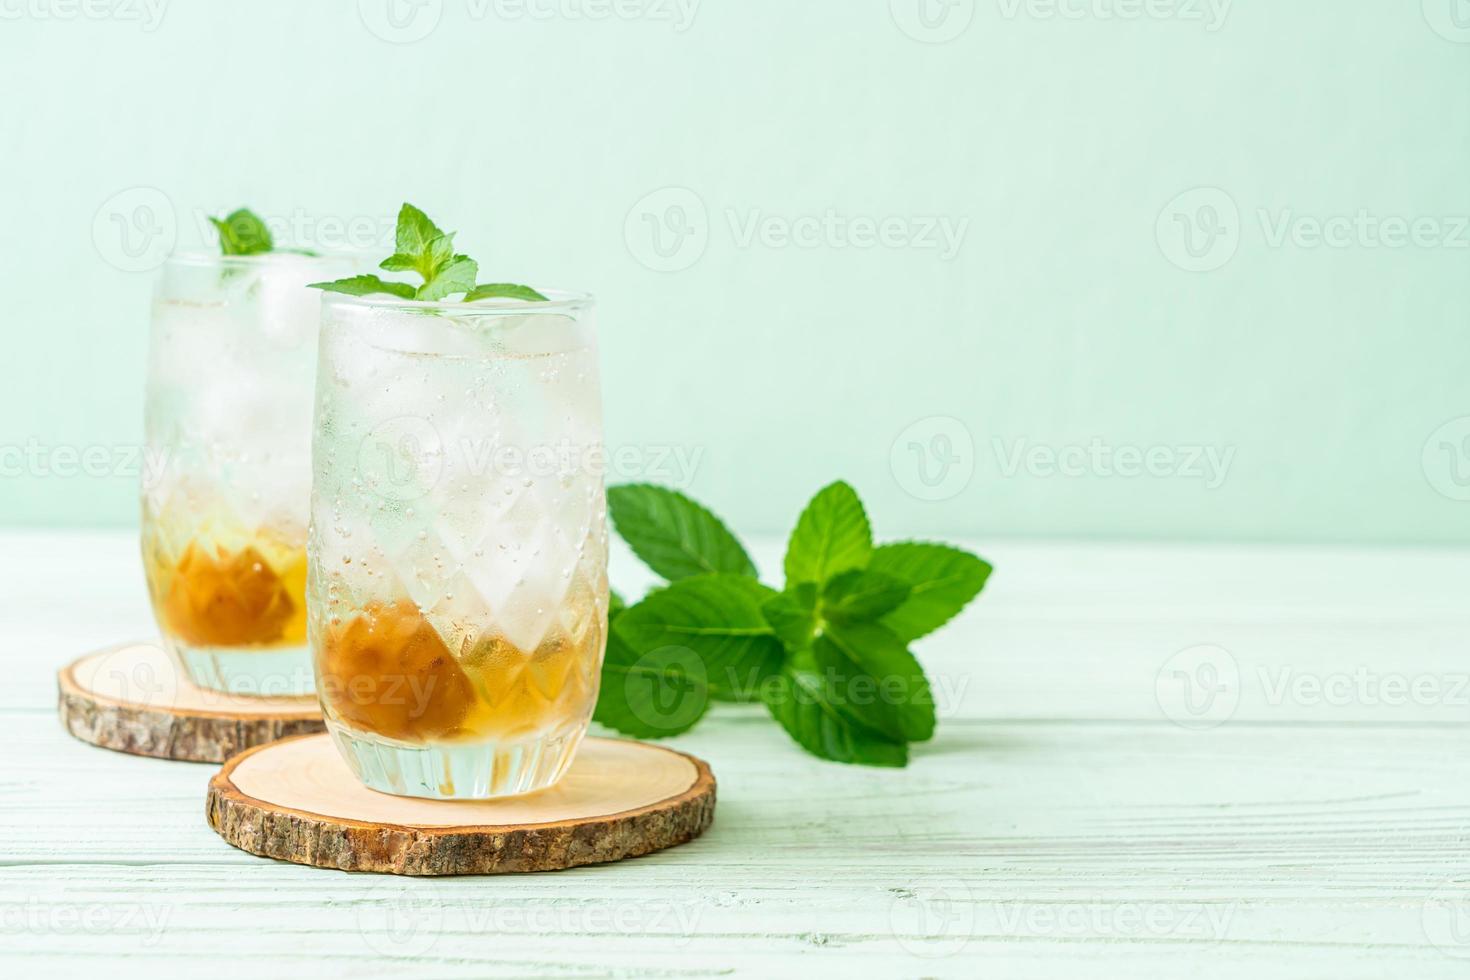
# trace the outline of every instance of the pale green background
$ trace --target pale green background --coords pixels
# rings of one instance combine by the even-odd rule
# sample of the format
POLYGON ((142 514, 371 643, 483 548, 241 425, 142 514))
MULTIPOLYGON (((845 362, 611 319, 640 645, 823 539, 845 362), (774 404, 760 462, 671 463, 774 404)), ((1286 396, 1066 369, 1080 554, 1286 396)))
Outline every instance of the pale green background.
MULTIPOLYGON (((922 43, 903 32, 887 0, 702 0, 686 30, 665 19, 497 16, 495 6, 443 0, 436 29, 417 43, 389 44, 368 30, 355 3, 172 1, 153 31, 121 17, 63 19, 65 0, 30 0, 0 10, 3 357, 0 446, 124 447, 138 443, 150 274, 118 271, 93 233, 94 218, 129 187, 158 187, 175 207, 183 244, 199 243, 198 213, 246 203, 269 216, 386 217, 407 197, 445 221, 497 277, 585 287, 599 295, 608 442, 703 451, 691 489, 745 531, 784 530, 809 492, 842 475, 866 495, 880 535, 1065 535, 1432 543, 1470 540, 1470 510, 1452 477, 1470 474, 1464 447, 1424 450, 1432 432, 1470 411, 1470 230, 1452 247, 1272 247, 1258 213, 1452 219, 1470 214, 1470 42, 1449 18, 1453 0, 1236 0, 1214 31, 1208 1, 1179 0, 1184 16, 1109 19, 1118 0, 1068 0, 1078 17, 1046 17, 1047 4, 960 0, 949 16, 973 20, 948 43, 922 43), (726 214, 820 215, 829 208, 847 216, 970 219, 960 251, 740 246, 726 214), (1096 439, 1110 446, 1211 446, 1236 453, 1223 485, 1208 490, 1198 478, 1004 473, 993 440, 1057 448, 1096 439), (1214 272, 1182 271, 1156 240, 1156 221, 1174 196, 1197 186, 1222 188, 1239 207, 1236 255, 1214 272), (641 198, 666 186, 692 189, 707 210, 708 248, 688 269, 661 273, 641 265, 624 223, 641 198), (973 443, 973 478, 940 501, 915 498, 913 459, 890 451, 905 427, 930 416, 954 417, 973 443)), ((126 525, 136 520, 133 479, 7 473, 0 481, 0 521, 22 525, 126 525)), ((539 0, 536 9, 577 8, 577 0, 539 0)))

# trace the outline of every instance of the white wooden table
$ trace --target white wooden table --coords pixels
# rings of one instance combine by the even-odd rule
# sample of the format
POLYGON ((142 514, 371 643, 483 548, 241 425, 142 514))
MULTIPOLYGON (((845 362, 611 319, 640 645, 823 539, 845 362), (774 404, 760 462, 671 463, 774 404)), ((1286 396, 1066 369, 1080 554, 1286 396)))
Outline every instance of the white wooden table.
MULTIPOLYGON (((5 739, 0 826, 0 965, 2 975, 411 977, 602 976, 1466 977, 1470 972, 1470 555, 1465 552, 998 544, 981 549, 998 567, 986 595, 958 621, 918 645, 941 700, 940 732, 905 771, 850 768, 805 757, 756 709, 725 709, 674 744, 712 762, 721 794, 714 827, 694 843, 634 861, 545 875, 421 880, 339 873, 270 862, 229 848, 206 827, 201 810, 211 766, 144 760, 93 748, 64 735, 54 715, 54 670, 79 652, 152 633, 133 538, 123 533, 0 533, 0 612, 7 683, 0 685, 0 731, 5 739)), ((636 594, 646 576, 619 554, 613 580, 636 594)), ((779 541, 755 549, 762 569, 778 569, 779 541)))

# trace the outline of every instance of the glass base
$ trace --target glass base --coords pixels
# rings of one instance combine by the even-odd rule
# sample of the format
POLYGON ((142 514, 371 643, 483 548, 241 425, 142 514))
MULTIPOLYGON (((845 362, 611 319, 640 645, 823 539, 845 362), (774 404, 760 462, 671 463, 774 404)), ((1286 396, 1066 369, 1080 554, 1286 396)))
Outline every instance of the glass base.
POLYGON ((178 641, 168 641, 169 645, 190 682, 199 688, 248 697, 299 697, 315 693, 312 659, 307 645, 264 649, 245 647, 193 647, 178 641))
POLYGON ((327 727, 349 767, 364 785, 371 789, 393 795, 448 800, 485 799, 526 794, 553 786, 567 771, 588 725, 585 721, 516 741, 452 742, 413 745, 345 728, 328 718, 327 727))

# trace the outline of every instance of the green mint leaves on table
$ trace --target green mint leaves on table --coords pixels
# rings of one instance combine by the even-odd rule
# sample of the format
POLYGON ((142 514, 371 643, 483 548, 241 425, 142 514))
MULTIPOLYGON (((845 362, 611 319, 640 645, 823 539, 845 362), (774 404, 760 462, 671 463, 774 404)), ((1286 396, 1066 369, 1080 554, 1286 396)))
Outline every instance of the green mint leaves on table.
POLYGON ((395 239, 395 253, 379 264, 384 271, 410 273, 418 276, 423 282, 416 286, 407 282, 385 280, 374 274, 365 274, 329 282, 312 283, 312 287, 353 295, 386 294, 409 300, 436 301, 462 292, 465 303, 490 298, 508 298, 529 301, 545 301, 546 297, 528 286, 502 283, 476 285, 478 262, 466 255, 456 253, 453 248, 454 232, 444 233, 419 209, 405 202, 398 215, 395 239))
POLYGON ((982 590, 992 567, 961 549, 935 543, 900 542, 874 546, 868 517, 854 489, 840 481, 820 490, 802 513, 787 545, 784 590, 764 586, 742 544, 712 512, 676 491, 643 483, 609 487, 608 502, 613 524, 638 557, 668 582, 629 607, 615 592, 610 603, 610 629, 595 720, 634 737, 663 737, 687 731, 703 716, 712 700, 759 701, 798 744, 820 758, 865 765, 904 766, 909 743, 932 738, 936 722, 932 691, 908 643, 944 625, 982 590))
POLYGON ((229 256, 253 255, 271 252, 274 248, 273 238, 265 222, 248 209, 241 208, 232 212, 222 219, 212 217, 208 218, 218 232, 222 254, 229 256))

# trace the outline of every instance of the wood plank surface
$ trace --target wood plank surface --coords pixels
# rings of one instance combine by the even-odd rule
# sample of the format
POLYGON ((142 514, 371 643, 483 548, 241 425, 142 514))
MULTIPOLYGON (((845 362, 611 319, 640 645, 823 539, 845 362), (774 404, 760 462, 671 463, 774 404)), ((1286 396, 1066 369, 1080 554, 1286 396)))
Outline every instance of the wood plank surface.
MULTIPOLYGON (((940 732, 905 771, 869 770, 819 762, 799 753, 756 707, 726 706, 672 746, 709 760, 721 785, 715 825, 690 844, 635 860, 544 875, 412 880, 302 868, 249 856, 224 845, 203 822, 204 789, 213 767, 127 757, 67 737, 54 716, 54 670, 81 651, 150 632, 134 544, 126 534, 0 534, 0 653, 12 682, 0 691, 0 738, 9 749, 0 784, 0 956, 15 975, 66 976, 93 969, 115 976, 803 976, 1462 977, 1470 973, 1470 693, 1457 688, 1470 666, 1470 554, 1448 551, 1003 544, 981 549, 999 568, 985 597, 953 626, 916 646, 942 694, 940 732)), ((613 581, 635 595, 647 579, 619 552, 613 581)), ((778 569, 781 542, 763 540, 755 550, 762 569, 778 569)))

